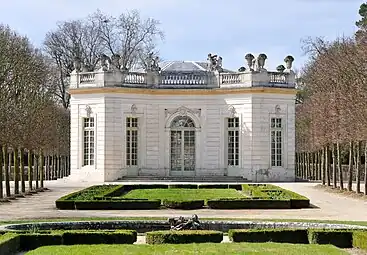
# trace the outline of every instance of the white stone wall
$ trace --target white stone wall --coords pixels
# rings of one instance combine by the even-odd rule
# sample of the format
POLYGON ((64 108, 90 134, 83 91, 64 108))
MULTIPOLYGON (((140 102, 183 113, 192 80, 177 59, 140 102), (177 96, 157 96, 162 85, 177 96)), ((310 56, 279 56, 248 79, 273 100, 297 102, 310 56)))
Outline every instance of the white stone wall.
POLYGON ((170 176, 170 137, 169 126, 172 119, 180 113, 174 111, 183 106, 188 109, 188 115, 196 122, 196 170, 195 175, 202 176, 224 175, 233 176, 241 176, 254 181, 281 181, 294 179, 294 147, 295 143, 294 118, 294 95, 266 94, 252 94, 181 96, 174 95, 166 96, 160 95, 111 93, 107 94, 72 95, 71 102, 71 164, 72 178, 84 180, 113 181, 124 176, 142 175, 165 176, 170 176), (82 128, 81 123, 82 117, 86 115, 85 109, 86 105, 90 106, 96 119, 96 165, 89 167, 82 167, 82 128), (274 169, 270 167, 270 117, 281 115, 286 122, 285 128, 284 151, 284 168, 274 169), (239 116, 241 125, 240 150, 240 166, 228 168, 226 154, 226 132, 225 119, 231 116, 239 116), (130 116, 139 117, 139 155, 137 168, 127 168, 125 160, 125 119, 130 116), (280 113, 275 112, 275 105, 280 105, 280 113), (136 111, 132 112, 132 105, 136 105, 136 111))

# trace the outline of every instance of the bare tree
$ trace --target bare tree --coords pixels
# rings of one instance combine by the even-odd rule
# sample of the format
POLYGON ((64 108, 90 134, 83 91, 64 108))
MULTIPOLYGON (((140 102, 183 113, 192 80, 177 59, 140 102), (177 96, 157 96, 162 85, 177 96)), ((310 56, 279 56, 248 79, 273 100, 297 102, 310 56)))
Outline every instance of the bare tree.
POLYGON ((54 84, 56 88, 56 96, 60 101, 64 108, 68 109, 70 97, 67 91, 69 84, 69 75, 74 69, 73 64, 75 59, 79 59, 82 62, 84 71, 92 71, 96 66, 102 54, 116 56, 120 56, 119 67, 124 70, 128 70, 137 65, 143 65, 148 53, 153 51, 157 53, 156 47, 158 40, 163 39, 163 32, 159 29, 160 22, 151 18, 143 19, 137 10, 132 10, 122 14, 118 17, 109 16, 98 11, 84 19, 63 22, 59 23, 56 30, 51 31, 47 34, 44 42, 45 50, 52 60, 54 77, 54 84))

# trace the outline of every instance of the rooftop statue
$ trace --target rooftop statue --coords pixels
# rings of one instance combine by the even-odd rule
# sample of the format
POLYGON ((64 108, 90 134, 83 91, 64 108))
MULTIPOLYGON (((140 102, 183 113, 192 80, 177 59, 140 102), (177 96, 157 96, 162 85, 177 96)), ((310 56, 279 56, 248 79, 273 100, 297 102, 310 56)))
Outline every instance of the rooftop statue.
POLYGON ((222 57, 216 55, 212 55, 210 52, 208 55, 207 61, 208 59, 208 71, 217 71, 221 72, 223 70, 222 67, 222 57))

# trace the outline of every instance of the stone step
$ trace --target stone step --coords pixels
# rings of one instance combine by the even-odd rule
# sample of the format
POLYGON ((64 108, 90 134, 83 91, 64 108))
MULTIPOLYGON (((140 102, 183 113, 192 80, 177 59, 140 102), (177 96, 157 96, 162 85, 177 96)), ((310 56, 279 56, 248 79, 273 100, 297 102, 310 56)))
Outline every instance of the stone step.
POLYGON ((136 182, 155 182, 159 181, 172 182, 207 182, 212 183, 210 182, 221 183, 237 183, 250 182, 246 179, 241 177, 218 176, 204 176, 186 177, 188 176, 182 177, 175 177, 171 176, 169 177, 147 176, 132 176, 128 177, 123 177, 117 180, 125 182, 127 181, 136 182))

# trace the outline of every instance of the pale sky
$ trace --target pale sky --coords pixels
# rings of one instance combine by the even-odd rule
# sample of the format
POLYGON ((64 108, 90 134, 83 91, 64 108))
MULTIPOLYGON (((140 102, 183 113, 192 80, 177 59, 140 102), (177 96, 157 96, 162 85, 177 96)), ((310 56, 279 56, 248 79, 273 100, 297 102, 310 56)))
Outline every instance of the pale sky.
POLYGON ((355 21, 359 19, 358 11, 361 4, 366 1, 350 0, 215 0, 68 0, 0 0, 0 23, 4 23, 21 33, 27 35, 36 46, 41 46, 46 33, 55 28, 57 22, 85 17, 98 9, 107 14, 116 16, 128 9, 139 9, 143 17, 150 17, 160 20, 162 29, 165 33, 165 41, 159 45, 161 57, 165 60, 205 60, 209 52, 217 54, 223 57, 223 64, 225 68, 236 70, 241 66, 246 66, 244 56, 248 53, 258 54, 265 53, 268 57, 266 68, 273 71, 277 65, 282 64, 285 56, 290 54, 295 57, 295 68, 301 67, 305 60, 301 47, 301 39, 308 37, 322 36, 329 40, 344 35, 352 35, 356 30, 355 21))

